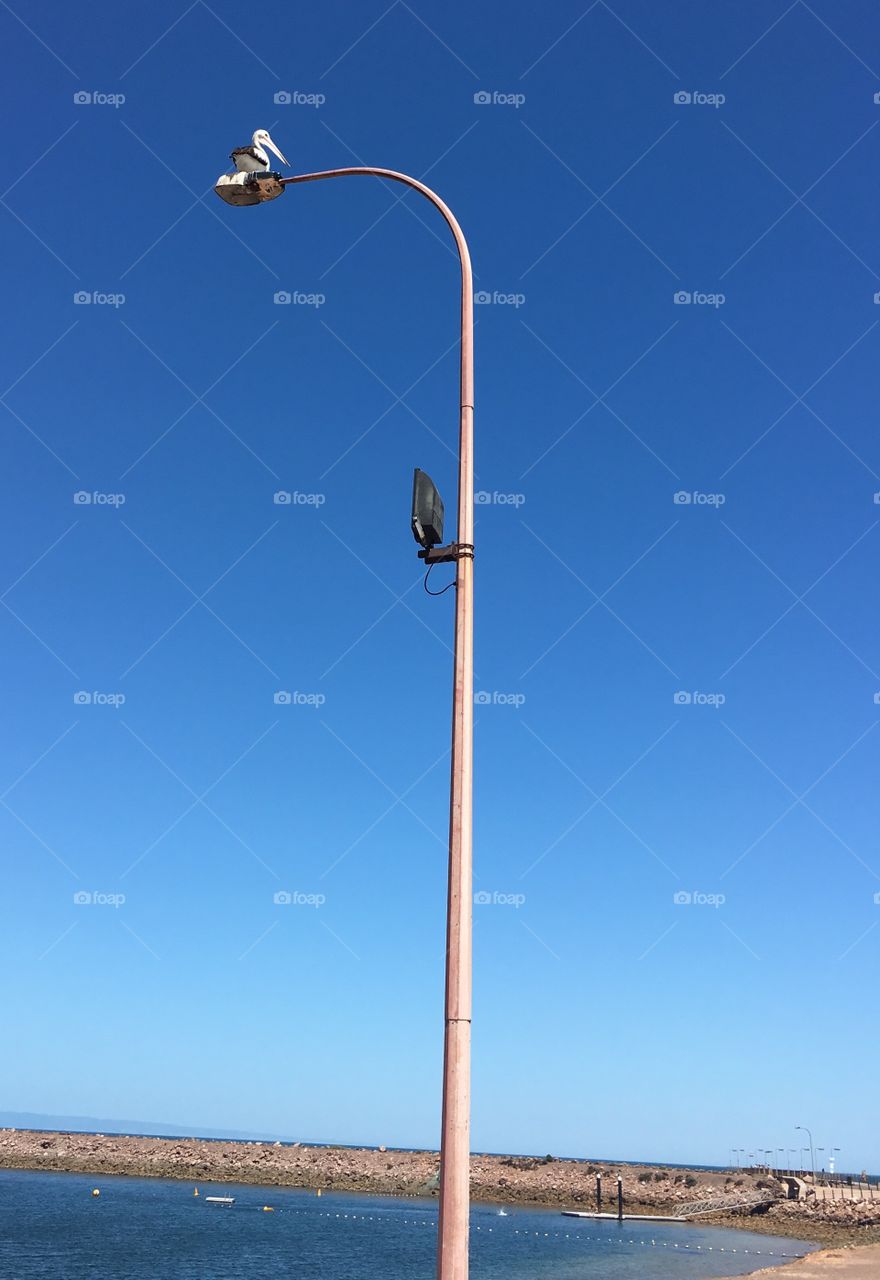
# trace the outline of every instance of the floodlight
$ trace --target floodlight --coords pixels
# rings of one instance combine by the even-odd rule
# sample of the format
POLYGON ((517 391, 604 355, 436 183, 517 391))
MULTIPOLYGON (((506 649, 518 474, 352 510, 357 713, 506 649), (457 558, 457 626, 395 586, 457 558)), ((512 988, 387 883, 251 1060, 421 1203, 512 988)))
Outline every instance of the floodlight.
POLYGON ((423 548, 428 549, 443 542, 444 506, 436 487, 428 474, 417 468, 414 470, 411 525, 415 539, 423 548))

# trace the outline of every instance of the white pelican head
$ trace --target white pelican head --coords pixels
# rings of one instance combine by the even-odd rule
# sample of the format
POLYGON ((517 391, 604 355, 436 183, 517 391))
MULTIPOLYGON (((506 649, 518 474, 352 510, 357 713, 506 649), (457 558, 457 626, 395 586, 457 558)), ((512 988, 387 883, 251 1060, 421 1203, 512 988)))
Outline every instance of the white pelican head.
POLYGON ((289 163, 271 138, 269 132, 264 129, 259 129, 254 132, 252 140, 254 146, 257 147, 267 148, 277 156, 283 163, 289 167, 289 163))

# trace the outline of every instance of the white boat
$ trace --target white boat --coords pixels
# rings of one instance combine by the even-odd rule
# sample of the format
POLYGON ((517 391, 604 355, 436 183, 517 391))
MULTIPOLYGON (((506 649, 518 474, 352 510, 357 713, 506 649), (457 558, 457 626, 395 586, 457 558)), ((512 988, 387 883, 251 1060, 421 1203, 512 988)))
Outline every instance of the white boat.
POLYGON ((206 1196, 204 1199, 206 1203, 212 1203, 226 1205, 233 1205, 235 1202, 235 1198, 230 1196, 206 1196))

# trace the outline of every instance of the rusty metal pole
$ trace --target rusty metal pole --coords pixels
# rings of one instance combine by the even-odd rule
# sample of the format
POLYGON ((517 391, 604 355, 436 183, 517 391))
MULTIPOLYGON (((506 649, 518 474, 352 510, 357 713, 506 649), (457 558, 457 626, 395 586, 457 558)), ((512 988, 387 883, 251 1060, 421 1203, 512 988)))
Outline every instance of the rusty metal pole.
POLYGON ((468 1280, 470 1121, 470 1048, 472 977, 472 785, 473 767, 473 423, 474 401, 473 297, 472 269, 467 242, 451 210, 430 188, 405 174, 380 168, 352 167, 294 176, 281 181, 282 186, 345 176, 374 176, 402 183, 418 191, 440 211, 454 236, 461 267, 458 519, 456 541, 467 549, 456 562, 456 590, 448 878, 444 1056, 440 1161, 439 1237, 437 1259, 437 1280, 468 1280))

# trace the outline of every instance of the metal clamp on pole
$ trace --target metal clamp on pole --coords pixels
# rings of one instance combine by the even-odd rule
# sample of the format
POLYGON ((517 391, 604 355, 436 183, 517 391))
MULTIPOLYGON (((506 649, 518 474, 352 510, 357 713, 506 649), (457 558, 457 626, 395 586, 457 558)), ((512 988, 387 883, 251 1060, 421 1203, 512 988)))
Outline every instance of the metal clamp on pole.
POLYGON ((442 563, 453 562, 463 558, 474 559, 474 545, 469 543, 452 543, 445 546, 434 546, 428 547, 418 552, 418 557, 424 560, 427 565, 442 563))

